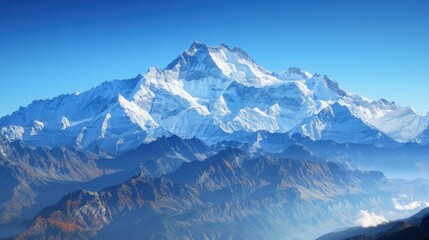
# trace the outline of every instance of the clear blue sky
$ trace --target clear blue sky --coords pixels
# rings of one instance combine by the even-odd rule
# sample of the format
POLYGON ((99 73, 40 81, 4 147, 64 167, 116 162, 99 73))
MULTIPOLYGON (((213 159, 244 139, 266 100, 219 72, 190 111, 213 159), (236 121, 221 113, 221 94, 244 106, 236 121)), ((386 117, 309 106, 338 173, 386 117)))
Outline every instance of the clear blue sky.
POLYGON ((421 112, 428 112, 429 105, 429 1, 405 0, 313 0, 275 1, 229 0, 169 1, 161 0, 145 1, 37 0, 32 1, 10 0, 0 0, 0 116, 10 113, 36 99, 51 98, 62 93, 83 92, 106 80, 129 78, 145 72, 150 65, 164 67, 185 49, 195 40, 211 45, 225 44, 241 47, 262 66, 271 71, 279 71, 291 66, 298 66, 308 71, 326 74, 348 90, 372 99, 386 98, 402 105, 409 105, 421 112))

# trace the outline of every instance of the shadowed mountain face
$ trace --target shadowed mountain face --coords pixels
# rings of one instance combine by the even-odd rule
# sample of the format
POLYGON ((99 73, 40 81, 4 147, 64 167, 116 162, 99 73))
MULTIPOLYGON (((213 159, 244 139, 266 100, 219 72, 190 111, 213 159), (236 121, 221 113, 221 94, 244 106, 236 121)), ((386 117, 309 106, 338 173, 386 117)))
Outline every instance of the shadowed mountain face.
POLYGON ((200 140, 195 138, 189 139, 182 139, 175 135, 168 137, 161 137, 150 143, 141 145, 136 149, 129 152, 119 157, 112 159, 104 159, 98 162, 99 167, 111 169, 130 171, 131 170, 140 171, 144 169, 149 174, 152 176, 160 176, 174 171, 179 168, 183 162, 201 161, 216 153, 213 149, 200 140))
MULTIPOLYGON (((59 183, 64 182, 85 182, 102 175, 106 174, 107 172, 98 168, 95 162, 97 155, 88 152, 70 147, 52 148, 42 147, 34 149, 19 141, 11 143, 0 137, 0 145, 2 154, 0 156, 0 176, 1 180, 0 184, 1 188, 0 203, 0 223, 4 223, 9 221, 14 217, 21 215, 23 208, 27 208, 37 204, 37 196, 43 187, 55 182, 59 183)), ((62 195, 56 195, 57 198, 62 195)), ((68 192, 64 191, 61 194, 68 192)))
POLYGON ((30 224, 27 231, 18 236, 17 239, 35 239, 45 237, 113 239, 119 238, 126 232, 129 239, 153 238, 162 239, 184 238, 197 239, 208 238, 213 239, 236 238, 259 239, 278 239, 284 236, 296 239, 307 239, 321 234, 326 229, 330 229, 350 223, 342 216, 354 214, 362 207, 383 207, 383 199, 388 199, 394 192, 383 190, 383 186, 389 183, 382 173, 353 171, 345 169, 335 164, 264 157, 253 158, 240 150, 228 149, 203 161, 196 161, 185 163, 173 173, 153 179, 144 172, 119 185, 109 187, 97 192, 81 190, 70 193, 54 205, 41 211, 30 224), (372 198, 379 198, 374 203, 372 198), (332 218, 333 214, 338 217, 332 218))
POLYGON ((354 239, 369 240, 400 240, 404 239, 423 240, 429 239, 429 208, 427 208, 422 210, 418 213, 406 219, 393 221, 374 227, 367 228, 357 227, 349 229, 339 232, 335 232, 327 234, 317 239, 318 240, 336 240, 345 239, 350 240, 354 239))

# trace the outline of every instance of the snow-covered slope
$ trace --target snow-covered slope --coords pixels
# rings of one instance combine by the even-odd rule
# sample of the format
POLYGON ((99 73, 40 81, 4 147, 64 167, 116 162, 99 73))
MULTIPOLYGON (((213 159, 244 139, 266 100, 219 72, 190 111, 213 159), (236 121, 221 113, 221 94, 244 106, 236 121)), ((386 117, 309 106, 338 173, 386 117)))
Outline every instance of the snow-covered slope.
POLYGON ((394 142, 389 137, 376 129, 369 126, 361 119, 353 115, 351 111, 347 107, 343 106, 338 103, 334 103, 320 111, 319 113, 314 115, 303 121, 303 123, 291 132, 307 136, 314 140, 332 140, 341 143, 365 143, 380 144, 394 142))
POLYGON ((412 108, 408 107, 402 107, 389 112, 381 117, 369 120, 370 123, 393 138, 401 142, 405 142, 410 140, 414 138, 422 132, 428 127, 429 123, 429 115, 422 116, 417 114, 412 108))
POLYGON ((158 68, 150 68, 147 73, 128 80, 106 82, 95 88, 80 94, 62 95, 53 99, 35 101, 28 106, 0 119, 0 133, 10 140, 20 139, 34 146, 46 145, 50 146, 71 145, 91 149, 101 148, 113 154, 133 149, 143 142, 150 142, 160 136, 175 134, 183 138, 197 137, 210 144, 219 142, 241 132, 255 132, 261 130, 280 133, 297 132, 315 139, 326 139, 344 142, 369 143, 379 142, 381 136, 403 142, 422 140, 418 137, 429 125, 429 117, 419 115, 407 108, 401 108, 391 102, 384 100, 373 101, 345 91, 325 75, 313 75, 298 68, 291 68, 283 72, 273 73, 257 65, 242 49, 225 46, 211 47, 195 42, 164 69, 158 68))
POLYGON ((426 128, 426 129, 421 132, 423 133, 421 133, 416 137, 417 141, 421 142, 423 144, 429 144, 429 127, 426 128))

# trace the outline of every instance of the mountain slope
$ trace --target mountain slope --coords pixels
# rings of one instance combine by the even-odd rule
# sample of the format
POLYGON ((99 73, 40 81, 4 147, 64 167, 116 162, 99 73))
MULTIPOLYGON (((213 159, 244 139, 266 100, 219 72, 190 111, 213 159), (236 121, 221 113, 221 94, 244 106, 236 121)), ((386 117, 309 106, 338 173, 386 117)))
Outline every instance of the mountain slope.
POLYGON ((308 118, 303 123, 298 129, 292 131, 292 133, 300 133, 301 135, 308 136, 314 140, 332 140, 339 143, 367 143, 372 144, 377 143, 388 143, 392 144, 395 142, 386 135, 378 130, 367 125, 360 119, 353 115, 351 111, 347 107, 343 106, 338 103, 336 103, 323 109, 319 113, 308 118))
POLYGON ((423 116, 417 114, 412 108, 408 107, 403 107, 390 112, 382 117, 370 120, 370 123, 378 128, 385 133, 392 137, 392 138, 401 142, 406 142, 407 140, 414 139, 418 140, 418 135, 422 133, 429 125, 429 115, 423 116))
POLYGON ((423 132, 422 130, 422 134, 421 132, 417 137, 422 143, 423 144, 429 144, 429 127, 427 127, 423 132))
POLYGON ((161 137, 150 143, 140 145, 137 149, 130 151, 123 155, 113 159, 103 159, 97 162, 99 167, 105 169, 112 169, 122 171, 145 171, 149 176, 156 177, 173 172, 180 167, 183 162, 201 161, 217 152, 200 140, 195 138, 191 139, 182 139, 175 135, 168 137, 161 137))
MULTIPOLYGON (((70 147, 63 147, 51 149, 46 147, 42 147, 34 149, 19 141, 10 142, 0 136, 0 177, 2 180, 0 183, 1 188, 0 201, 0 224, 6 223, 19 216, 22 216, 22 211, 30 209, 38 204, 38 198, 43 188, 49 186, 53 187, 53 183, 82 182, 88 181, 102 175, 110 173, 109 169, 99 169, 96 164, 97 156, 83 150, 70 147)), ((65 193, 60 191, 59 195, 65 193)))

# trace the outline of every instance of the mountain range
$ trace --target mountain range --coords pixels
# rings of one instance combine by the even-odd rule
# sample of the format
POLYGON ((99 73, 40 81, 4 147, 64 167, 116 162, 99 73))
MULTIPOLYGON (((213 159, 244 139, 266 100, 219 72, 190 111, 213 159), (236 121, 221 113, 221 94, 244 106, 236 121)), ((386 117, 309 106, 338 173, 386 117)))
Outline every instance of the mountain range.
MULTIPOLYGON (((411 107, 402 107, 385 99, 371 100, 347 91, 325 75, 312 74, 295 67, 276 73, 262 68, 243 50, 223 45, 211 47, 195 41, 191 46, 164 68, 151 68, 145 73, 130 79, 109 81, 82 93, 67 94, 45 100, 37 100, 0 119, 0 238, 25 239, 119 239, 126 231, 128 239, 313 239, 328 232, 361 224, 362 213, 382 219, 377 224, 415 212, 429 202, 429 181, 421 178, 429 178, 429 114, 419 115, 411 107), (399 196, 407 196, 404 203, 398 201, 399 196)), ((365 226, 352 233, 366 232, 365 226)), ((380 236, 374 229, 371 237, 380 236)))
POLYGON ((0 184, 2 189, 0 197, 0 225, 11 222, 18 223, 26 218, 31 217, 43 208, 54 203, 61 197, 71 191, 83 188, 98 190, 106 186, 117 184, 143 171, 149 176, 157 177, 175 171, 184 162, 201 161, 217 152, 197 139, 181 139, 176 136, 167 137, 161 137, 155 141, 142 145, 138 148, 120 157, 112 158, 103 154, 97 154, 73 147, 65 147, 51 148, 45 147, 31 148, 21 141, 9 142, 0 136, 0 147, 4 150, 4 155, 0 157, 0 176, 2 180, 0 184))
POLYGON ((298 134, 309 137, 313 140, 331 140, 340 142, 388 145, 394 142, 414 142, 424 144, 429 142, 428 135, 429 115, 421 116, 409 107, 401 107, 384 99, 373 101, 346 91, 325 75, 311 74, 298 68, 290 68, 286 71, 275 73, 269 71, 256 64, 252 58, 239 48, 230 48, 223 44, 217 47, 209 47, 196 41, 165 68, 150 68, 147 73, 131 79, 106 82, 86 92, 63 95, 47 100, 38 100, 9 115, 0 118, 0 132, 9 140, 22 140, 32 146, 73 146, 91 150, 100 148, 112 155, 119 155, 135 148, 142 143, 150 142, 161 136, 177 135, 182 138, 198 138, 211 145, 225 140, 238 140, 242 134, 266 131, 271 133, 298 134))
MULTIPOLYGON (((406 189, 386 190, 390 183, 381 172, 364 172, 347 170, 335 164, 266 157, 251 157, 243 151, 235 149, 227 149, 203 161, 195 161, 183 164, 173 173, 154 178, 143 172, 118 185, 108 187, 98 191, 79 190, 71 192, 54 205, 44 209, 31 221, 26 231, 19 235, 15 239, 40 239, 48 237, 63 239, 118 239, 126 232, 129 239, 205 239, 279 239, 283 238, 304 239, 314 238, 333 226, 343 226, 350 220, 343 217, 332 218, 327 222, 332 213, 340 216, 355 213, 357 207, 379 207, 384 209, 382 200, 406 189)), ((410 189, 416 187, 406 186, 410 189)))

